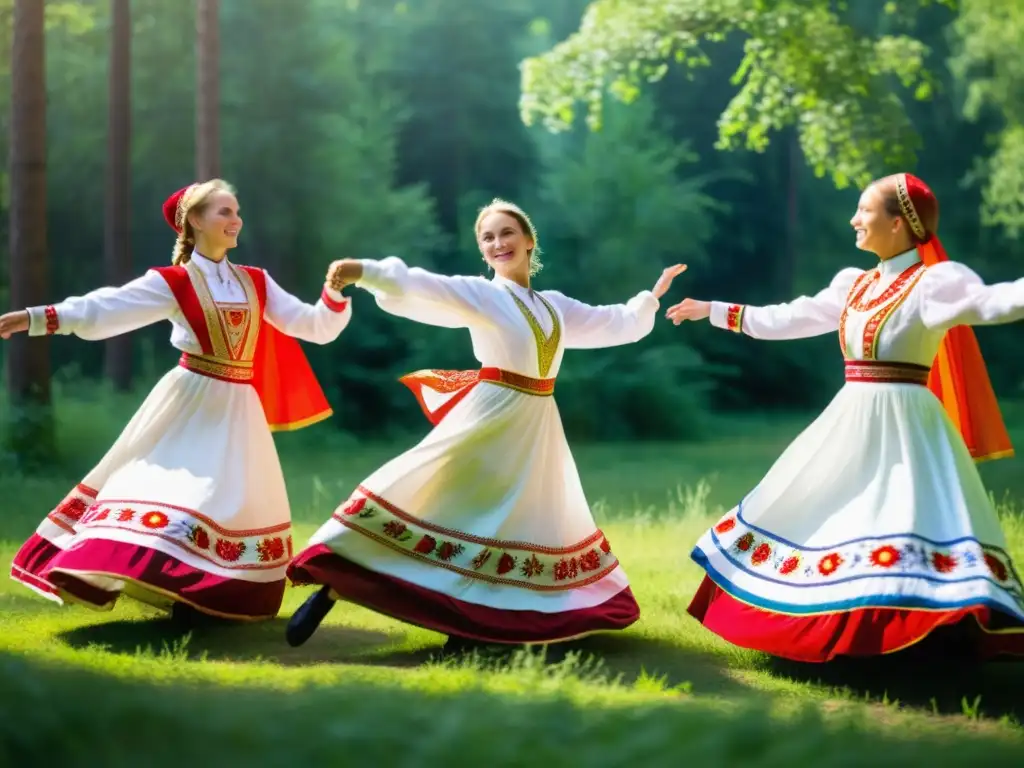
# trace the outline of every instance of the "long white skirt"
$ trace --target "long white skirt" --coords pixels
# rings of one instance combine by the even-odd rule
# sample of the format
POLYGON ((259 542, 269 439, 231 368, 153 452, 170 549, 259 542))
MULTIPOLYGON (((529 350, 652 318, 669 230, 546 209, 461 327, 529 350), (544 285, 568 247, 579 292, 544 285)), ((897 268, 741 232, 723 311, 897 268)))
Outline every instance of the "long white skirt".
POLYGON ((339 596, 395 617, 442 632, 494 642, 547 642, 630 625, 639 615, 625 573, 593 519, 552 397, 540 397, 484 382, 475 387, 421 442, 368 476, 311 539, 307 549, 298 555, 288 572, 296 583, 329 584, 339 596))
POLYGON ((916 642, 939 624, 951 623, 972 612, 983 625, 1004 624, 1007 628, 1024 627, 1024 597, 997 515, 967 449, 938 400, 920 385, 848 382, 825 411, 783 453, 759 485, 699 540, 692 555, 709 576, 690 611, 714 631, 736 643, 795 658, 819 660, 843 653, 884 653, 916 642), (855 632, 856 625, 874 624, 875 633, 855 632), (885 623, 898 615, 900 628, 885 623), (783 622, 770 624, 772 613, 783 622))
POLYGON ((160 380, 102 460, 41 524, 15 557, 11 577, 60 603, 69 598, 97 608, 111 608, 120 593, 163 607, 179 600, 210 614, 234 618, 274 617, 280 607, 285 583, 285 569, 292 552, 290 509, 280 464, 258 395, 250 385, 221 381, 178 367, 160 380))

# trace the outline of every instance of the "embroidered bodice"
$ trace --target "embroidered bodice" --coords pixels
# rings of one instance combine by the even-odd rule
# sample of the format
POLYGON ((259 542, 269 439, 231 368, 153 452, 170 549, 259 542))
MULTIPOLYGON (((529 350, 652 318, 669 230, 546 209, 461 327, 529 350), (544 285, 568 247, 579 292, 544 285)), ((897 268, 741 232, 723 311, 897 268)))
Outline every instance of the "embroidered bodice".
MULTIPOLYGON (((265 304, 261 314, 253 280, 244 269, 225 260, 214 262, 196 253, 185 267, 209 328, 216 358, 251 361, 262 320, 266 320, 283 333, 312 343, 325 344, 337 338, 351 319, 351 304, 339 293, 325 287, 319 301, 314 305, 304 303, 280 287, 266 271, 261 270, 266 292, 265 304)), ((159 270, 150 270, 144 275, 120 287, 105 287, 51 306, 30 308, 30 335, 73 334, 88 340, 106 339, 164 320, 171 322, 171 345, 180 351, 198 355, 203 353, 202 347, 174 292, 159 270)))
POLYGON ((837 332, 845 359, 911 363, 930 367, 946 331, 954 326, 997 324, 1024 319, 1024 279, 986 286, 978 275, 961 263, 949 261, 931 266, 922 265, 916 250, 898 255, 867 271, 853 268, 841 270, 828 286, 813 296, 803 296, 788 303, 757 307, 712 301, 710 321, 716 326, 764 339, 795 339, 837 332))

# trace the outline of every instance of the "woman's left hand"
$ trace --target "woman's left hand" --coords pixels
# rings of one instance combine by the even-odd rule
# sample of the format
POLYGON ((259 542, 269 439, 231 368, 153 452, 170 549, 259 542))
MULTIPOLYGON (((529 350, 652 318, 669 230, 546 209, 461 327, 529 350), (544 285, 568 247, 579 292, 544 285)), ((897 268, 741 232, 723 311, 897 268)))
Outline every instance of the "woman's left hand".
POLYGON ((687 265, 683 264, 678 264, 664 269, 652 291, 655 297, 659 299, 668 291, 675 277, 679 275, 687 269, 687 265))

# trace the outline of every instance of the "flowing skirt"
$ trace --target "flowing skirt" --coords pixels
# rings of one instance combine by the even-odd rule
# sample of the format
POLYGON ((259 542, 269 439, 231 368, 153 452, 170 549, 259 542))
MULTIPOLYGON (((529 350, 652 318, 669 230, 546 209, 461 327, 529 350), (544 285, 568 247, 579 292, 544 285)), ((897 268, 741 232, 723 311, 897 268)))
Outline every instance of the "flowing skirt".
POLYGON ((368 476, 314 536, 288 569, 294 583, 329 585, 339 597, 403 621, 447 634, 493 643, 539 643, 570 639, 601 630, 624 629, 640 616, 625 573, 593 519, 552 397, 540 397, 485 382, 475 387, 420 443, 368 476))
POLYGON ((863 656, 889 653, 917 643, 938 628, 969 621, 978 638, 978 655, 985 658, 1003 654, 1024 654, 1024 594, 996 514, 969 453, 938 400, 925 388, 914 384, 847 383, 825 411, 784 452, 758 486, 699 540, 691 556, 708 573, 688 610, 709 629, 733 644, 800 661, 823 662, 840 655, 863 656))
POLYGON ((237 619, 273 618, 283 599, 286 566, 292 554, 291 517, 281 468, 257 393, 251 386, 218 380, 178 367, 161 379, 102 460, 43 521, 13 559, 12 578, 60 604, 69 600, 99 609, 110 609, 121 593, 164 609, 180 601, 208 614, 237 619))

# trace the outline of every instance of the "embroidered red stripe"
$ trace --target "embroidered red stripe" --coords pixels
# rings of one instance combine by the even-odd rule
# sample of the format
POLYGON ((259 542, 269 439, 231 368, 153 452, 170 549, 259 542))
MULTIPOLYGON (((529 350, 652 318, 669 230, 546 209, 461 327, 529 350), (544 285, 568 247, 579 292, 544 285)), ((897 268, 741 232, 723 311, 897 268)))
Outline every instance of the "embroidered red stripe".
POLYGON ((51 335, 55 333, 59 330, 59 318, 56 310, 54 306, 45 306, 46 330, 47 335, 51 335))
POLYGON ((340 313, 346 309, 348 305, 348 299, 343 299, 340 301, 336 301, 329 296, 326 287, 322 292, 321 299, 327 308, 333 312, 340 313))
POLYGON ((742 333, 742 319, 745 307, 744 305, 730 305, 727 310, 726 324, 728 330, 738 333, 742 333))

